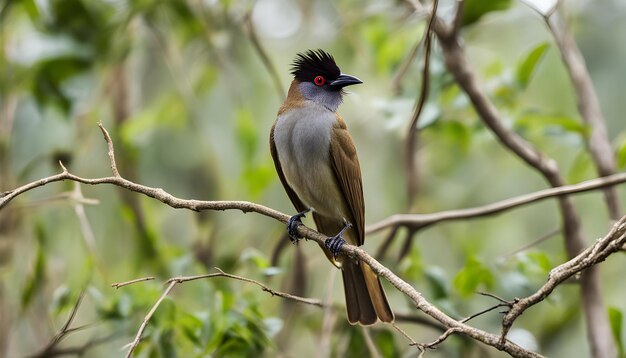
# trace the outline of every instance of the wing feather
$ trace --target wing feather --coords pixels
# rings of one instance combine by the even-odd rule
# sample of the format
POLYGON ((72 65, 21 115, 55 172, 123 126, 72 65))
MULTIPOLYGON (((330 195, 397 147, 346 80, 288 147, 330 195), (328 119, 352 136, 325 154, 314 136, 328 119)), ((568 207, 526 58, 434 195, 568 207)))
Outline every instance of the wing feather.
POLYGON ((352 223, 359 245, 364 244, 364 211, 365 211, 360 167, 355 146, 344 121, 338 114, 337 121, 333 130, 330 148, 330 154, 331 164, 341 190, 348 205, 351 217, 345 218, 352 223))

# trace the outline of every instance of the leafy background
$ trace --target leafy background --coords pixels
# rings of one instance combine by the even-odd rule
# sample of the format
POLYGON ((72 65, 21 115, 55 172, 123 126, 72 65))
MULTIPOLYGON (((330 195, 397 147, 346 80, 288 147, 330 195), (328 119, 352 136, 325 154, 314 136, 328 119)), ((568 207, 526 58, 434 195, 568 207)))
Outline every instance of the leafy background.
MULTIPOLYGON (((352 88, 340 110, 352 132, 362 162, 368 224, 407 209, 402 158, 405 130, 419 92, 421 60, 414 60, 396 92, 391 80, 424 31, 424 20, 411 15, 410 7, 399 1, 174 0, 6 0, 0 7, 0 191, 59 172, 59 159, 73 172, 85 177, 109 176, 106 148, 96 124, 101 120, 113 137, 122 176, 140 183, 162 188, 176 196, 206 200, 250 200, 290 213, 294 211, 276 178, 266 139, 283 95, 255 48, 255 37, 275 67, 283 89, 291 81, 287 70, 296 52, 321 47, 332 53, 343 70, 362 79, 366 84, 352 88)), ((40 352, 64 323, 81 290, 86 294, 73 325, 89 325, 63 340, 61 347, 83 347, 88 357, 121 355, 123 345, 131 341, 143 318, 165 287, 161 284, 167 277, 207 273, 215 267, 264 282, 276 289, 344 304, 340 279, 314 244, 280 245, 285 226, 258 215, 235 212, 191 212, 175 210, 153 200, 109 186, 90 187, 58 182, 23 195, 0 213, 0 355, 15 357, 40 352), (157 280, 114 290, 110 284, 144 276, 158 276, 157 280), (85 204, 86 218, 76 214, 78 190, 98 205, 85 204)), ((541 18, 526 5, 512 1, 467 1, 462 32, 468 56, 489 94, 511 128, 558 161, 570 184, 596 176, 583 140, 588 131, 579 118, 571 85, 550 35, 541 18)), ((218 278, 179 285, 157 310, 138 349, 139 356, 287 356, 314 355, 322 349, 335 356, 364 356, 367 352, 362 329, 346 324, 342 307, 328 314, 316 307, 289 304, 244 283, 218 278), (324 318, 332 317, 332 330, 323 332, 324 318)), ((494 304, 474 292, 488 291, 507 298, 529 295, 543 282, 549 269, 567 258, 559 235, 519 253, 511 253, 560 226, 555 202, 547 200, 492 218, 438 224, 419 234, 403 259, 397 256, 404 243, 398 238, 382 261, 450 315, 461 318, 494 304)), ((502 148, 476 116, 468 100, 446 72, 436 45, 431 62, 431 91, 420 124, 420 189, 415 205, 419 213, 474 206, 545 188, 547 184, 521 161, 502 148)), ((626 134, 623 121, 626 47, 619 45, 626 34, 626 5, 618 0, 596 2, 579 0, 566 2, 563 12, 584 55, 599 96, 621 170, 626 166, 626 134)), ((576 285, 565 285, 518 320, 510 338, 549 357, 569 357, 588 351, 576 285)), ((626 308, 621 255, 602 264, 603 289, 616 340, 623 354, 622 313, 626 308)), ((575 199, 589 242, 607 232, 608 220, 600 192, 579 195, 575 199)), ((416 354, 404 338, 383 324, 370 330, 381 354, 392 357, 416 354)), ((430 356, 496 356, 500 353, 455 336, 430 356)), ((432 340, 440 333, 424 325, 399 323, 418 343, 432 340)), ((394 311, 419 316, 399 293, 387 288, 394 311)), ((476 326, 499 332, 500 314, 492 313, 474 320, 476 326)), ((385 234, 368 236, 365 248, 375 254, 385 234)), ((454 1, 441 1, 439 13, 447 19, 453 15, 454 1)))

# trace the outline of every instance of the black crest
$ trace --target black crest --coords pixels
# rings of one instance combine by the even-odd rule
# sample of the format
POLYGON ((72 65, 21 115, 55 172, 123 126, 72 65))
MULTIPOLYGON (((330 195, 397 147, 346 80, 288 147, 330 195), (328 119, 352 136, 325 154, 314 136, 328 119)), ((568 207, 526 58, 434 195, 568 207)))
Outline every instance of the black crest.
POLYGON ((298 80, 311 82, 318 75, 324 76, 328 80, 333 80, 340 76, 340 69, 336 64, 332 55, 320 49, 316 50, 309 50, 304 53, 298 53, 292 65, 291 74, 298 80))

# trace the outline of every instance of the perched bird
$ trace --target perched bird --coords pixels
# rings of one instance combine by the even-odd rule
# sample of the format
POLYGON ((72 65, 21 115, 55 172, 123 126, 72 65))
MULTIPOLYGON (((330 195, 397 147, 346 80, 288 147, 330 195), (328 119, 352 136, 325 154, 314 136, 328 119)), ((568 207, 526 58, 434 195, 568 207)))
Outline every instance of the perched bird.
POLYGON ((344 285, 348 321, 352 324, 370 325, 376 322, 377 318, 384 322, 392 322, 394 317, 378 277, 366 263, 354 261, 339 251, 345 242, 359 246, 364 243, 364 203, 360 167, 355 146, 344 121, 336 112, 345 93, 343 87, 363 83, 357 77, 342 74, 331 55, 321 50, 309 51, 296 55, 291 73, 294 77, 286 99, 280 108, 270 135, 271 152, 278 175, 292 203, 299 212, 288 221, 288 229, 291 240, 297 243, 297 226, 302 224, 300 219, 310 210, 318 230, 329 237, 322 248, 328 259, 337 267, 341 269, 344 285))

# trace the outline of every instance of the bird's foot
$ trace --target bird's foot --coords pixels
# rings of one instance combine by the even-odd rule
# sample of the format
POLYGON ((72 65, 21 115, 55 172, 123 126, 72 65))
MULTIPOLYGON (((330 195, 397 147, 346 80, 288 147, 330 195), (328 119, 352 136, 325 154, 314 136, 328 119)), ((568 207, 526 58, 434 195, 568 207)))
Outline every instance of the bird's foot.
POLYGON ((332 237, 328 237, 325 242, 325 246, 331 253, 335 258, 339 255, 341 248, 346 242, 342 236, 345 230, 353 226, 350 222, 345 225, 338 234, 332 237))
POLYGON ((298 213, 289 218, 287 225, 287 229, 289 237, 292 243, 297 244, 300 239, 298 235, 297 230, 298 226, 303 225, 301 219, 306 214, 312 210, 309 208, 298 213))

